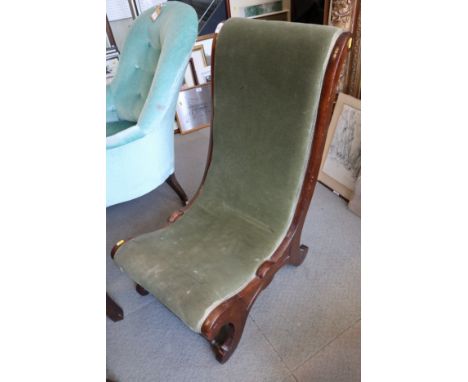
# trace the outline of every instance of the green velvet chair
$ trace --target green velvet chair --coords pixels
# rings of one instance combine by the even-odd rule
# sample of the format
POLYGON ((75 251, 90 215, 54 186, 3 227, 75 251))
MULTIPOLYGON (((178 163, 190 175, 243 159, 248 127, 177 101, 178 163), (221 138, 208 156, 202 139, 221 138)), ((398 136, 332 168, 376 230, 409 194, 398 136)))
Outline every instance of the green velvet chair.
POLYGON ((176 102, 188 61, 197 35, 198 25, 197 15, 192 7, 181 2, 171 1, 164 5, 159 16, 153 21, 154 8, 149 9, 141 14, 134 22, 126 40, 121 56, 117 74, 106 90, 106 124, 107 198, 106 205, 109 206, 136 198, 151 191, 166 181, 179 195, 184 202, 188 199, 174 177, 174 134, 173 130, 176 102))
POLYGON ((232 18, 225 23, 215 41, 213 55, 214 107, 211 149, 203 183, 195 199, 186 207, 172 214, 166 227, 116 244, 111 254, 116 262, 137 284, 137 290, 143 295, 150 292, 189 327, 209 341, 219 362, 225 362, 234 351, 240 339, 249 310, 259 293, 269 284, 277 270, 285 264, 300 265, 306 255, 307 247, 300 244, 301 231, 315 185, 341 68, 351 41, 349 35, 334 27, 232 18))

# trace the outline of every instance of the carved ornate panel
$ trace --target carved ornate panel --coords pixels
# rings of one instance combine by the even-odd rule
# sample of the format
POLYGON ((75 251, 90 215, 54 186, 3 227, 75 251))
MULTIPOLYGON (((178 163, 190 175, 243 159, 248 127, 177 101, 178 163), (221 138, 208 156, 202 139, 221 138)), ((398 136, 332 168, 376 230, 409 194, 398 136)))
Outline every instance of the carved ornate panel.
POLYGON ((360 6, 361 0, 325 0, 324 13, 324 24, 336 26, 352 33, 353 35, 353 44, 352 51, 341 75, 338 90, 345 93, 358 97, 360 93, 360 6))
POLYGON ((354 41, 352 49, 350 53, 349 60, 348 80, 347 83, 348 87, 347 90, 349 94, 357 98, 362 98, 360 97, 361 85, 361 14, 359 9, 356 22, 354 33, 354 41))

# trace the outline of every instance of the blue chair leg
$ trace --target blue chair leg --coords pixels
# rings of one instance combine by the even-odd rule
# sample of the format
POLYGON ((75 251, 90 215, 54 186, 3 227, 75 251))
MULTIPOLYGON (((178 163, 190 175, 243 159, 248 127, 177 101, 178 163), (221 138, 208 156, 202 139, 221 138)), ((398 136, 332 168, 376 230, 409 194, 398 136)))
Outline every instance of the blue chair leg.
POLYGON ((188 205, 188 198, 185 192, 177 180, 174 173, 173 173, 166 179, 166 183, 174 190, 181 200, 184 205, 188 205))

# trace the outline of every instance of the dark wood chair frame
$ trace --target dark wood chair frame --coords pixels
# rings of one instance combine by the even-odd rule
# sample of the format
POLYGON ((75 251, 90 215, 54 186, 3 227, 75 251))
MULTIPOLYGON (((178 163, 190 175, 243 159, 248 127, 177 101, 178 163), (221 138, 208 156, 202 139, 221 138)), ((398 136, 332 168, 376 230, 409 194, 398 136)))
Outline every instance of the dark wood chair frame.
MULTIPOLYGON (((338 38, 332 51, 325 73, 313 139, 305 177, 292 222, 282 242, 270 258, 262 263, 256 271, 256 275, 245 288, 213 309, 207 317, 201 327, 201 334, 210 344, 217 360, 221 363, 226 362, 234 352, 241 338, 250 309, 261 291, 269 285, 277 271, 285 264, 299 266, 303 262, 308 251, 308 247, 300 244, 301 233, 317 180, 327 133, 337 95, 337 89, 341 72, 352 43, 351 33, 342 33, 338 38)), ((202 182, 196 194, 185 207, 174 212, 169 218, 166 226, 171 224, 181 217, 184 213, 194 202, 202 191, 211 162, 213 143, 213 134, 211 130, 207 162, 202 182)), ((212 92, 214 100, 214 72, 216 41, 217 34, 214 36, 212 50, 212 92)), ((126 241, 122 240, 114 246, 111 252, 112 259, 117 250, 126 241)), ((144 288, 137 284, 136 289, 141 296, 149 294, 144 288)))
POLYGON ((124 319, 124 313, 122 308, 106 293, 106 316, 110 318, 112 321, 116 322, 124 319))

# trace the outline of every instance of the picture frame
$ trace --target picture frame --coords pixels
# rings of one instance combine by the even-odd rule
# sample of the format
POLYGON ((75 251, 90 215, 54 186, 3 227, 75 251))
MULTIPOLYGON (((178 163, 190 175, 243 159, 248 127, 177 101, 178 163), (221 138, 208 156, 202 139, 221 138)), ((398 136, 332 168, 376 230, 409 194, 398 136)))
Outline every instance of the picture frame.
MULTIPOLYGON (((214 33, 198 36, 193 48, 184 76, 184 81, 180 91, 189 91, 190 89, 209 84, 211 80, 211 55, 214 33)), ((207 119, 203 115, 204 122, 201 123, 195 126, 190 122, 185 123, 185 129, 179 127, 184 124, 184 117, 182 105, 179 105, 179 118, 176 111, 176 128, 174 129, 175 133, 185 134, 189 132, 201 129, 201 128, 209 126, 211 122, 211 109, 209 111, 209 118, 207 119)), ((211 89, 209 89, 209 100, 204 100, 211 107, 211 89)), ((185 95, 179 95, 179 101, 185 95)), ((207 90, 201 90, 204 92, 207 90)))
POLYGON ((118 67, 119 61, 118 57, 117 57, 107 60, 106 61, 106 80, 112 80, 116 73, 118 67))
POLYGON ((193 60, 194 59, 190 58, 184 75, 184 82, 181 89, 185 89, 198 85, 195 69, 193 60))
POLYGON ((176 108, 176 119, 179 130, 181 134, 186 134, 210 126, 211 122, 212 107, 211 94, 211 84, 204 84, 180 90, 176 108))
POLYGON ((198 36, 194 46, 203 46, 204 52, 208 67, 211 66, 211 56, 214 33, 210 33, 212 34, 209 34, 198 36))
POLYGON ((192 51, 191 58, 193 61, 194 68, 196 79, 195 84, 198 85, 206 84, 208 82, 203 74, 202 74, 204 69, 208 66, 208 63, 205 54, 203 45, 195 45, 192 51))
POLYGON ((184 75, 184 81, 182 89, 186 89, 192 87, 208 83, 211 78, 211 68, 205 53, 208 46, 209 46, 211 50, 211 44, 197 44, 198 39, 192 50, 191 56, 184 75))
POLYGON ((256 17, 257 20, 261 20, 280 21, 289 21, 290 17, 289 14, 289 10, 283 10, 276 12, 272 13, 263 15, 256 17))
POLYGON ((356 181, 355 188, 352 196, 348 204, 348 208, 354 213, 358 216, 361 216, 361 178, 360 175, 356 181))
POLYGON ((199 76, 202 80, 205 83, 209 83, 211 80, 211 68, 212 67, 208 66, 204 68, 203 68, 199 74, 199 76))
POLYGON ((360 175, 361 167, 361 104, 360 100, 343 93, 339 93, 330 124, 324 149, 318 180, 349 201, 353 194, 356 182, 360 175))
POLYGON ((110 83, 117 72, 119 61, 119 53, 118 49, 114 46, 107 48, 106 49, 106 83, 108 84, 110 83))
POLYGON ((272 13, 282 11, 282 0, 277 1, 271 1, 264 3, 246 6, 242 9, 244 17, 254 17, 272 13))
POLYGON ((138 16, 148 9, 151 8, 155 7, 159 5, 165 5, 163 4, 167 2, 167 0, 128 0, 131 5, 134 9, 134 11, 136 14, 136 16, 138 16))
POLYGON ((235 17, 244 17, 256 19, 269 20, 291 21, 291 4, 292 0, 243 0, 229 1, 226 2, 227 14, 228 18, 235 17))

